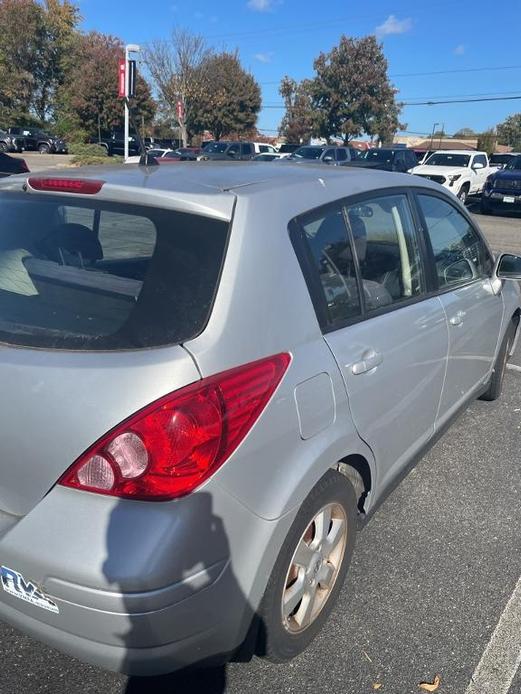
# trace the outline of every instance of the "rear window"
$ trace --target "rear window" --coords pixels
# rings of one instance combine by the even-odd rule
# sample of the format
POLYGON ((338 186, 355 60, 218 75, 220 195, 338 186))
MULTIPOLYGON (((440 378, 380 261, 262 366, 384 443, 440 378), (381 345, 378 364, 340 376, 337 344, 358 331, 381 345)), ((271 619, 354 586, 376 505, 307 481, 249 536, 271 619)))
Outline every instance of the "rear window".
POLYGON ((101 350, 134 349, 180 343, 194 337, 203 330, 209 316, 224 257, 229 223, 201 216, 162 209, 45 196, 4 193, 0 195, 0 341, 19 345, 60 349, 101 350))

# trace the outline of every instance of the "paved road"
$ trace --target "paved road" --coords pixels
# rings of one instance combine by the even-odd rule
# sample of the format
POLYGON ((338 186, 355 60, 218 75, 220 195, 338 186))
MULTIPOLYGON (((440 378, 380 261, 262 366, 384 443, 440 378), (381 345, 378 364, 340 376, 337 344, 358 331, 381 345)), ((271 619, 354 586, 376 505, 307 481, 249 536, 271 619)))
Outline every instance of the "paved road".
POLYGON ((21 154, 12 154, 11 156, 22 158, 26 161, 28 167, 31 172, 35 173, 55 168, 60 168, 69 166, 72 157, 71 155, 55 154, 41 154, 37 152, 25 152, 21 154))
POLYGON ((521 254, 521 212, 503 212, 499 215, 481 215, 479 212, 479 203, 472 201, 467 207, 485 234, 491 246, 494 251, 500 251, 511 252, 521 254))
MULTIPOLYGON (((15 694, 184 694, 190 692, 206 694, 294 693, 361 694, 375 691, 372 684, 381 682, 383 694, 411 694, 419 692, 418 683, 441 675, 440 694, 464 694, 471 677, 488 644, 521 573, 521 473, 519 464, 521 443, 521 369, 507 372, 504 395, 497 403, 474 402, 385 503, 360 534, 352 568, 338 605, 326 628, 307 652, 289 664, 275 666, 256 659, 249 663, 235 663, 224 668, 144 680, 121 677, 87 666, 37 643, 0 622, 2 665, 0 691, 15 694)), ((521 218, 478 217, 493 247, 521 252, 521 218)), ((521 673, 517 674, 509 694, 521 692, 521 673)), ((512 361, 521 367, 521 348, 512 361)))

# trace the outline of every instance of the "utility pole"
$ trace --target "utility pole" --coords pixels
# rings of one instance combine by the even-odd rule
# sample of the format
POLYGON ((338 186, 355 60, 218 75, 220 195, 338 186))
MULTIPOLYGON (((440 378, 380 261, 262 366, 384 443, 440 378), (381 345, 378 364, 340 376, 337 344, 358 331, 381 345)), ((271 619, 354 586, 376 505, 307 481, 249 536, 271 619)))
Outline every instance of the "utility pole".
POLYGON ((129 44, 125 46, 125 97, 124 106, 125 110, 124 113, 125 117, 124 124, 124 159, 127 160, 129 156, 129 110, 128 106, 129 88, 129 53, 136 53, 140 51, 140 46, 136 44, 129 44))
POLYGON ((440 125, 438 124, 440 123, 434 123, 433 126, 431 135, 430 146, 431 151, 433 147, 433 140, 436 126, 440 125))

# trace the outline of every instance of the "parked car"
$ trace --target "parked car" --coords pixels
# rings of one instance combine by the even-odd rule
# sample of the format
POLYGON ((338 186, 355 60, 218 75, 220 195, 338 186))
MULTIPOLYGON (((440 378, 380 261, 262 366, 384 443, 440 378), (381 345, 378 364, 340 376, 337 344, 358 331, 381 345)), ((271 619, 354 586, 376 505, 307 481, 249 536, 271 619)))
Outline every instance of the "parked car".
POLYGON ((9 152, 21 152, 23 148, 23 141, 15 139, 15 137, 4 131, 0 130, 0 152, 6 153, 9 152))
POLYGON ((339 595, 353 553, 358 523, 364 523, 416 458, 473 398, 497 399, 519 324, 521 261, 511 254, 494 259, 476 223, 450 192, 423 178, 384 172, 294 165, 233 163, 197 167, 197 176, 186 178, 186 167, 158 167, 150 177, 135 169, 66 170, 0 182, 0 378, 5 402, 0 421, 1 515, 0 619, 60 650, 94 664, 135 675, 161 673, 234 652, 245 642, 243 656, 256 649, 274 660, 287 660, 305 649, 325 623, 339 595))
POLYGON ((43 154, 52 153, 61 153, 66 154, 68 151, 67 143, 61 138, 55 135, 50 134, 35 128, 21 127, 17 127, 8 128, 8 134, 16 139, 17 144, 24 150, 37 151, 43 154))
POLYGON ((298 148, 284 160, 285 162, 308 163, 312 162, 337 166, 343 165, 355 158, 349 147, 342 147, 322 145, 306 145, 298 148))
MULTIPOLYGON (((114 132, 112 134, 96 138, 93 138, 89 141, 93 144, 97 144, 105 149, 108 156, 124 156, 125 146, 125 138, 123 133, 114 132)), ((139 142, 137 138, 129 134, 128 143, 128 150, 129 156, 138 156, 141 154, 139 142)))
POLYGON ((240 142, 216 141, 205 146, 202 152, 197 158, 202 161, 213 160, 251 160, 255 155, 255 148, 253 142, 240 142))
POLYGON ((194 147, 180 147, 175 150, 184 160, 196 160, 198 156, 202 153, 202 148, 194 147))
POLYGON ((254 149, 256 154, 269 153, 275 153, 277 152, 276 148, 272 145, 265 143, 261 143, 255 142, 253 143, 254 149))
POLYGON ((24 159, 17 158, 10 156, 4 152, 0 152, 0 178, 6 177, 15 174, 28 173, 29 169, 24 159))
POLYGON ((402 148, 371 148, 362 153, 351 161, 349 165, 354 167, 375 169, 405 173, 414 168, 417 164, 417 159, 413 150, 402 148))
POLYGON ((481 199, 481 212, 484 214, 489 214, 496 210, 505 209, 519 209, 521 206, 521 155, 517 155, 502 169, 498 169, 488 177, 485 186, 481 199))
POLYGON ((483 152, 454 150, 450 151, 441 150, 434 153, 427 159, 425 164, 415 167, 412 173, 436 182, 448 189, 464 203, 468 196, 481 193, 485 185, 488 176, 497 169, 490 167, 487 154, 483 152))
POLYGON ((256 155, 254 158, 255 161, 266 161, 264 162, 278 160, 282 159, 285 155, 276 152, 274 153, 264 153, 256 155))
POLYGON ((491 167, 503 168, 516 157, 520 155, 521 153, 510 152, 512 153, 500 153, 492 154, 489 158, 489 162, 491 167))
POLYGON ((281 145, 278 148, 278 152, 283 155, 287 156, 291 154, 302 146, 303 145, 297 144, 286 143, 281 145))

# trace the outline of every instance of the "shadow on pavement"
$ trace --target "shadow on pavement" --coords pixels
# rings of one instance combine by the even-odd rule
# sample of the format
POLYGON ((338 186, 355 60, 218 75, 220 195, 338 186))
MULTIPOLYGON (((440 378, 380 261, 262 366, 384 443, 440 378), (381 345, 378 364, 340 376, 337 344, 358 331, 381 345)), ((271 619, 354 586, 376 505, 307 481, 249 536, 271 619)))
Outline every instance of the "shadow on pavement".
POLYGON ((172 674, 153 677, 134 677, 129 679, 124 694, 184 694, 190 692, 201 694, 220 694, 226 692, 226 665, 214 668, 206 668, 195 670, 184 670, 172 674))

